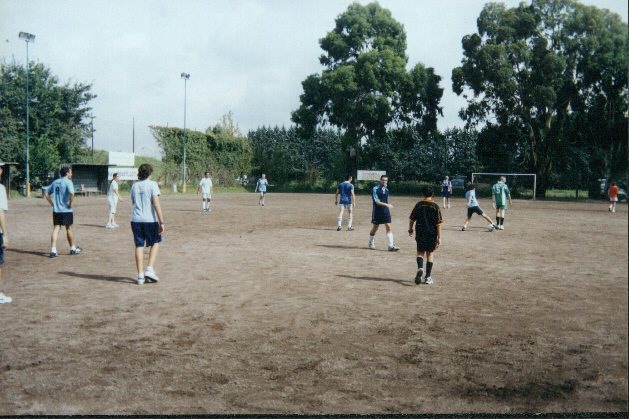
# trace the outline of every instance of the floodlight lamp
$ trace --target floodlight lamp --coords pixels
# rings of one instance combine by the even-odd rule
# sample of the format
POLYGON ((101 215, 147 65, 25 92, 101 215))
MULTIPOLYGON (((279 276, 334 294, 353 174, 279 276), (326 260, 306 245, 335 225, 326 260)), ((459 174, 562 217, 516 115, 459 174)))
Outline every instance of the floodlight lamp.
POLYGON ((35 35, 29 33, 23 32, 19 32, 19 38, 24 40, 27 42, 33 42, 35 39, 35 35))
POLYGON ((188 73, 183 72, 182 74, 181 72, 181 78, 186 79, 186 80, 190 78, 190 74, 188 73))

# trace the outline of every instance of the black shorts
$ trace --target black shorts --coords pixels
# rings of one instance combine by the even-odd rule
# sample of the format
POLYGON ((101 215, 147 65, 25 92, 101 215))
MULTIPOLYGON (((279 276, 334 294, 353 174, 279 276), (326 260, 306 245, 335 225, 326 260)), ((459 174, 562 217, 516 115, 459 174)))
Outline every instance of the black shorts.
POLYGON ((382 224, 386 224, 391 223, 391 217, 389 208, 384 206, 374 205, 372 212, 372 223, 377 225, 382 224))
POLYGON ((416 237, 417 249, 418 252, 434 252, 436 248, 437 244, 437 236, 420 236, 418 240, 416 237))
POLYGON ((446 190, 442 190, 442 194, 444 198, 448 198, 450 195, 450 193, 448 189, 444 189, 446 190))
POLYGON ((475 213, 482 216, 484 213, 482 209, 478 206, 473 206, 475 207, 469 207, 467 210, 467 217, 470 218, 471 218, 474 213, 475 213))
POLYGON ((74 225, 73 224, 73 213, 71 212, 53 212, 53 225, 68 226, 74 225))
POLYGON ((131 222, 131 226, 134 238, 134 242, 136 247, 151 247, 155 244, 161 242, 161 235, 159 232, 159 223, 155 222, 131 222))
POLYGON ((0 233, 0 266, 1 268, 4 264, 4 250, 2 246, 3 246, 3 235, 4 234, 0 233))

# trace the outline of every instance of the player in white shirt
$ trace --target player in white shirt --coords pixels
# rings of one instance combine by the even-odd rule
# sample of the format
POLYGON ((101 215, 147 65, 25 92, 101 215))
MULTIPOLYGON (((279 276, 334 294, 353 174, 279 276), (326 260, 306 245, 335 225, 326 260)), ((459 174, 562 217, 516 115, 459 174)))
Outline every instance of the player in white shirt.
POLYGON ((255 192, 259 192, 260 193, 259 198, 259 206, 265 206, 265 196, 267 192, 267 186, 270 186, 265 174, 263 173, 261 176, 261 178, 257 180, 255 192))
POLYGON ((113 173, 112 180, 108 188, 107 197, 109 214, 109 218, 105 228, 112 229, 120 226, 115 223, 115 215, 117 208, 118 201, 122 202, 123 201, 118 191, 119 187, 117 182, 119 179, 118 173, 113 173))
MULTIPOLYGON (((5 186, 0 182, 0 282, 2 278, 2 269, 4 265, 4 251, 8 246, 8 234, 4 212, 8 210, 8 203, 5 186)), ((0 304, 12 303, 12 298, 0 292, 0 304)), ((3 166, 0 164, 0 181, 2 178, 3 166)))
POLYGON ((197 190, 197 196, 200 192, 202 195, 202 212, 211 212, 210 204, 213 184, 208 171, 206 171, 200 181, 197 190))

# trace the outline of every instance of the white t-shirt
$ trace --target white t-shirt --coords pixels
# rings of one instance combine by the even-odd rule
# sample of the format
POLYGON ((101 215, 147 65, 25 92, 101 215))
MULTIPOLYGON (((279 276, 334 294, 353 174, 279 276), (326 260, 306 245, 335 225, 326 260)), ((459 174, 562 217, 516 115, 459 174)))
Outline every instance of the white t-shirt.
POLYGON ((200 180, 199 185, 203 194, 210 194, 211 192, 212 186, 213 186, 211 178, 205 178, 205 177, 200 180))
POLYGON ((131 200, 133 205, 131 221, 134 222, 158 222, 156 211, 152 203, 152 197, 160 195, 159 187, 157 183, 148 179, 147 180, 139 181, 133 184, 131 188, 131 200))
POLYGON ((108 191, 108 199, 111 200, 117 200, 118 197, 116 193, 115 192, 120 188, 115 180, 112 180, 109 186, 108 191))

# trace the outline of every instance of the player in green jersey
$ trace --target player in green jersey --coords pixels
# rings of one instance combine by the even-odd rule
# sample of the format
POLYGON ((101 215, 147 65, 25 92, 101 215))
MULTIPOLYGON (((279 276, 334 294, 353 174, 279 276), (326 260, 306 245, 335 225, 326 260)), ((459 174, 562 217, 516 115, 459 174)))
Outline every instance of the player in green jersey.
POLYGON ((509 188, 506 184, 506 177, 501 176, 496 184, 492 185, 492 205, 496 210, 496 219, 497 229, 504 230, 505 213, 508 207, 508 205, 512 205, 512 201, 509 188))

